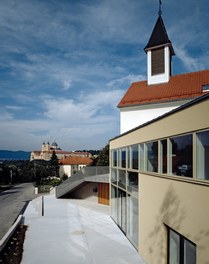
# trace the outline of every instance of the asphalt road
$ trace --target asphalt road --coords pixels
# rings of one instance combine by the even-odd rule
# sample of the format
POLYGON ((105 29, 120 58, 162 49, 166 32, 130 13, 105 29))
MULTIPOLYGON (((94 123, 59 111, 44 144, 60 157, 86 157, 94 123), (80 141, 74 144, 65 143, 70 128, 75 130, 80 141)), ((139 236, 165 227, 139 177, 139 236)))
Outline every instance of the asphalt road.
POLYGON ((24 184, 17 185, 11 189, 0 193, 0 240, 3 237, 15 221, 21 212, 25 207, 30 200, 31 200, 38 196, 34 194, 34 186, 30 183, 22 183, 24 184))

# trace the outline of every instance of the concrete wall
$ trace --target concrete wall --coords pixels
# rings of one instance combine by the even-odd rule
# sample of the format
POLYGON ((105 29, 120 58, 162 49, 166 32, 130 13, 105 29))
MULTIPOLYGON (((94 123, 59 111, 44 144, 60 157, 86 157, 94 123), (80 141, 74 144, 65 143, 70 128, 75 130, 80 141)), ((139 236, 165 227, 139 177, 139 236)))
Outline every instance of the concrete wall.
POLYGON ((78 199, 85 199, 98 203, 98 183, 94 183, 93 182, 89 183, 84 183, 86 184, 71 194, 71 197, 78 199), (97 190, 97 192, 94 192, 94 190, 97 190))

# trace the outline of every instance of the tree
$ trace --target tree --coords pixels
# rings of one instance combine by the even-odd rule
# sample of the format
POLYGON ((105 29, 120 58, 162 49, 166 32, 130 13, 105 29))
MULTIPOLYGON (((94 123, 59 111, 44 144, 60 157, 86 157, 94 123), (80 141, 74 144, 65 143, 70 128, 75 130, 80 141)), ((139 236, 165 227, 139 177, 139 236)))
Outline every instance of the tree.
POLYGON ((99 154, 98 158, 97 159, 96 166, 109 166, 109 144, 107 144, 101 151, 99 154))
POLYGON ((50 165, 52 169, 53 176, 57 177, 58 175, 59 177, 59 165, 57 156, 55 151, 54 149, 50 160, 50 165))

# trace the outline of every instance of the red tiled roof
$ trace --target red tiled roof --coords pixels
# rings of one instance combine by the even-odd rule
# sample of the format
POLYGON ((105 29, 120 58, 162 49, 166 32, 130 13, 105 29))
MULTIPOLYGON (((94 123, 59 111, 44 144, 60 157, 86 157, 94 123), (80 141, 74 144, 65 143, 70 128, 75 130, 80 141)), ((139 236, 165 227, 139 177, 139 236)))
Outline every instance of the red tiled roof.
POLYGON ((130 87, 121 100, 118 105, 119 108, 122 107, 130 106, 147 104, 164 102, 180 100, 187 99, 191 99, 203 95, 202 89, 202 85, 209 84, 209 70, 205 70, 203 71, 195 72, 173 76, 170 77, 170 81, 167 83, 152 85, 148 85, 146 81, 134 82, 130 87))
POLYGON ((61 159, 59 162, 60 165, 80 165, 78 164, 82 165, 80 164, 84 165, 88 165, 92 163, 92 159, 91 159, 87 157, 71 156, 66 157, 65 159, 61 159))

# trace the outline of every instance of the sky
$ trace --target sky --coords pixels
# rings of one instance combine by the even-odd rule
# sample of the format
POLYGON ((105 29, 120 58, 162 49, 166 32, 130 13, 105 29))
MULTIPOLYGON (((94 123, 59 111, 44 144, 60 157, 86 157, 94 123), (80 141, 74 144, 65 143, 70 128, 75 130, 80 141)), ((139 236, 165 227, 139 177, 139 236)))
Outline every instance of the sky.
MULTIPOLYGON (((63 150, 101 149, 107 144, 108 140, 118 135, 120 125, 118 103, 132 82, 146 79, 146 54, 143 50, 149 39, 158 16, 158 0, 13 0, 0 0, 0 149, 33 151, 40 149, 43 142, 51 142, 56 141, 63 150)), ((176 55, 173 60, 173 74, 209 69, 209 0, 181 0, 169 1, 162 0, 162 16, 169 38, 172 42, 176 55)))

